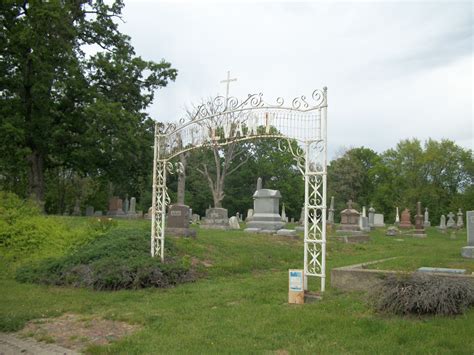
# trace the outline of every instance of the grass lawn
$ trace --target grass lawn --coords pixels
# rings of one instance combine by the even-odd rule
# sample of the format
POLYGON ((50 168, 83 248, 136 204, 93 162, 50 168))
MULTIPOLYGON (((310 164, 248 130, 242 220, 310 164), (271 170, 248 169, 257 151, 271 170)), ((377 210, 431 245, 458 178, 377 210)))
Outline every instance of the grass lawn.
MULTIPOLYGON (((198 239, 174 239, 178 252, 206 262, 207 275, 195 282, 168 289, 150 289, 134 291, 100 292, 83 289, 52 287, 18 283, 12 278, 12 267, 2 267, 0 281, 0 331, 17 331, 30 319, 57 316, 66 312, 103 317, 142 325, 141 330, 109 346, 88 348, 90 353, 311 353, 382 353, 386 354, 447 353, 474 354, 474 308, 462 316, 450 317, 404 318, 374 314, 362 293, 342 293, 330 287, 328 277, 328 289, 322 302, 303 305, 291 305, 287 304, 288 280, 288 268, 302 268, 303 250, 302 238, 296 240, 266 235, 245 234, 241 231, 198 230, 198 239)), ((329 276, 331 268, 391 257, 400 257, 375 266, 382 269, 413 270, 420 266, 457 267, 474 271, 474 262, 461 259, 460 250, 466 243, 466 231, 457 233, 455 240, 431 227, 425 240, 408 237, 386 237, 382 229, 371 232, 372 242, 365 244, 344 244, 329 238, 327 258, 329 276)), ((149 221, 119 221, 118 228, 141 229, 146 239, 149 229, 149 221)), ((67 221, 68 225, 84 225, 84 219, 56 217, 67 221)), ((320 280, 310 279, 310 289, 317 289, 320 280)))

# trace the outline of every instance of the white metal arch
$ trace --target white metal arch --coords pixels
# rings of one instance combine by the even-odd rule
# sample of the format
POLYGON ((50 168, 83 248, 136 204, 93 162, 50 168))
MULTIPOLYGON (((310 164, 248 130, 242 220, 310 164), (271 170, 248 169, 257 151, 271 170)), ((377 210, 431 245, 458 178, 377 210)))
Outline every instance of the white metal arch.
POLYGON ((164 252, 166 209, 169 202, 166 183, 167 173, 179 170, 179 163, 171 164, 171 159, 189 150, 208 146, 223 146, 234 142, 262 138, 280 138, 288 141, 287 146, 280 149, 288 149, 292 154, 304 178, 305 189, 304 206, 304 276, 315 276, 321 278, 321 291, 325 290, 326 218, 327 160, 327 87, 313 92, 310 98, 303 96, 294 98, 288 106, 282 98, 277 98, 275 104, 267 104, 263 99, 263 94, 254 94, 241 101, 233 97, 226 98, 219 96, 200 105, 188 119, 182 119, 177 123, 160 124, 156 122, 155 129, 153 174, 151 244, 151 256, 164 259, 164 252), (292 147, 291 140, 298 141, 298 149, 292 147))

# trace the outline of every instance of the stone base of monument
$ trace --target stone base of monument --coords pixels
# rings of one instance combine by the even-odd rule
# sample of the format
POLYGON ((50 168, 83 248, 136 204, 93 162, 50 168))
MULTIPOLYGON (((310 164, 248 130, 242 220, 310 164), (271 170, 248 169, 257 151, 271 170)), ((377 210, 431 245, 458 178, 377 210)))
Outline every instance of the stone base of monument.
POLYGON ((295 231, 300 232, 304 232, 304 226, 297 226, 296 228, 295 226, 295 231))
POLYGON ((340 241, 341 241, 345 243, 363 243, 368 242, 371 240, 369 236, 364 234, 360 234, 362 235, 350 235, 342 236, 330 237, 340 241))
POLYGON ((474 246, 466 246, 461 249, 461 256, 465 258, 474 259, 474 246))
POLYGON ((165 235, 168 236, 188 237, 190 237, 195 238, 196 236, 196 230, 195 230, 188 228, 171 228, 167 227, 166 229, 165 227, 165 235))
POLYGON ((254 216, 254 220, 250 222, 247 223, 247 227, 250 228, 259 228, 263 230, 273 230, 274 232, 278 230, 283 228, 286 224, 284 222, 272 220, 268 221, 262 220, 256 220, 255 215, 254 216))

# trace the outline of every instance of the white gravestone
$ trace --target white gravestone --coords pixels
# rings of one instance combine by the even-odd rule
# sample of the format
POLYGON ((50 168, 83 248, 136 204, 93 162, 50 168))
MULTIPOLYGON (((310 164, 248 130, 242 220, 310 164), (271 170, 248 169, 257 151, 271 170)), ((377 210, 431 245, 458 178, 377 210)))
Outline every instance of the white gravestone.
POLYGON ((373 223, 374 227, 385 227, 384 220, 384 215, 382 214, 374 214, 374 218, 373 223))
POLYGON ((465 258, 469 258, 474 259, 474 211, 467 211, 466 214, 467 237, 467 246, 462 248, 461 255, 465 258))

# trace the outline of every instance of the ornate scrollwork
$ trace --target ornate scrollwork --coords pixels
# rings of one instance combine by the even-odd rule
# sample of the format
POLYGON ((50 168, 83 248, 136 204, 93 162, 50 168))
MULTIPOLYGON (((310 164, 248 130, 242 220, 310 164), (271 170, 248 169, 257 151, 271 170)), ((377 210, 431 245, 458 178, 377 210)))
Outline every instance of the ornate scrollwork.
POLYGON ((245 99, 241 100, 232 96, 227 98, 223 96, 217 96, 208 100, 195 108, 192 113, 185 118, 180 119, 179 124, 168 123, 162 131, 163 134, 167 134, 190 122, 203 119, 221 115, 227 113, 231 113, 239 111, 261 108, 276 109, 286 109, 304 112, 313 110, 319 108, 325 102, 326 92, 326 87, 322 90, 314 90, 309 100, 306 96, 300 96, 293 99, 290 105, 285 105, 285 99, 279 96, 274 103, 267 103, 264 99, 262 93, 253 94, 249 94, 245 99))
POLYGON ((305 171, 305 153, 303 149, 299 146, 297 144, 294 140, 288 139, 286 139, 286 143, 282 140, 278 140, 278 149, 282 152, 290 152, 292 155, 296 162, 297 167, 302 174, 303 175, 305 174, 304 169, 305 171))
POLYGON ((180 162, 173 162, 167 161, 166 164, 166 168, 168 172, 172 175, 176 173, 176 174, 180 174, 184 173, 184 167, 182 163, 180 162))

